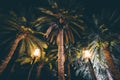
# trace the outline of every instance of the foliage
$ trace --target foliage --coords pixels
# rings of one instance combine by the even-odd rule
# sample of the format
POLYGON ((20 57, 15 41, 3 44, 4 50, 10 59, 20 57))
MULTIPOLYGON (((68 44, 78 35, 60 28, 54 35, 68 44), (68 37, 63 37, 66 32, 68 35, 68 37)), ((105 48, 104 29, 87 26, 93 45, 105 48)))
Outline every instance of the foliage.
MULTIPOLYGON (((74 36, 75 38, 74 33, 75 34, 77 35, 76 39, 78 36, 80 39, 80 32, 84 31, 85 29, 84 22, 82 18, 83 16, 83 11, 82 7, 81 9, 77 7, 76 8, 71 10, 70 8, 72 8, 72 5, 65 6, 63 7, 59 4, 61 4, 61 1, 59 1, 49 0, 48 6, 49 5, 53 7, 51 7, 43 6, 37 9, 40 11, 40 17, 32 24, 36 24, 35 26, 36 30, 45 32, 46 30, 45 36, 49 42, 55 44, 57 38, 56 38, 60 29, 64 29, 64 39, 65 43, 71 42, 74 43, 74 36)), ((66 1, 62 1, 64 2, 63 5, 67 4, 66 1)), ((73 0, 73 5, 75 4, 73 0)))
POLYGON ((2 37, 2 41, 1 45, 3 45, 8 42, 13 42, 14 40, 15 38, 16 40, 17 35, 19 35, 25 33, 27 34, 27 37, 21 41, 19 48, 19 50, 20 48, 19 53, 22 54, 26 51, 29 55, 33 54, 30 52, 33 52, 32 49, 36 49, 34 48, 39 47, 41 50, 42 53, 43 49, 43 48, 47 48, 47 44, 46 46, 45 42, 42 41, 38 38, 34 34, 38 33, 36 32, 31 29, 32 25, 30 26, 29 27, 30 23, 32 22, 30 22, 29 21, 26 16, 22 15, 22 16, 16 14, 15 12, 11 11, 11 12, 5 15, 6 14, 2 15, 1 14, 0 22, 2 27, 0 29, 1 32, 0 33, 1 36, 5 35, 4 36, 6 37, 2 37), (28 24, 27 26, 28 22, 29 24, 29 26, 28 24))
MULTIPOLYGON (((92 55, 90 59, 91 59, 96 77, 99 77, 97 78, 107 80, 108 77, 104 75, 108 75, 106 73, 106 69, 108 69, 107 61, 106 61, 103 49, 106 47, 110 48, 114 44, 120 43, 119 42, 119 33, 117 32, 112 31, 111 28, 112 30, 114 26, 119 26, 118 24, 120 20, 119 21, 119 17, 115 16, 119 14, 115 11, 112 14, 108 11, 103 10, 102 14, 94 14, 93 17, 93 23, 91 27, 92 29, 93 30, 89 29, 92 31, 90 35, 85 37, 90 41, 88 41, 88 45, 86 47, 92 55)), ((77 61, 79 62, 75 62, 75 65, 77 66, 74 66, 76 71, 76 75, 83 75, 84 77, 88 76, 90 80, 89 72, 86 67, 87 67, 83 60, 84 58, 81 59, 77 61)), ((112 54, 110 55, 114 55, 113 53, 115 52, 111 51, 112 54)), ((115 63, 116 61, 114 57, 115 63)), ((109 49, 112 50, 112 49, 113 48, 109 49)), ((82 54, 84 54, 83 51, 82 54)), ((111 74, 110 71, 109 73, 111 74)), ((84 52, 84 49, 83 50, 84 52)))

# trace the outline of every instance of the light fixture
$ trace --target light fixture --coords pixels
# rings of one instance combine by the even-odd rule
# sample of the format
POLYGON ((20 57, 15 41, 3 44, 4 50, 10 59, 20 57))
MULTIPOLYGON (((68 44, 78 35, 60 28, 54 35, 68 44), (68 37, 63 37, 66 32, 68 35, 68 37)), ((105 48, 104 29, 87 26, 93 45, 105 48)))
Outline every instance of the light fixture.
POLYGON ((84 53, 84 58, 86 59, 91 58, 91 52, 90 54, 89 50, 85 50, 84 53))
POLYGON ((36 48, 33 53, 32 55, 33 57, 32 65, 29 71, 28 75, 27 80, 30 80, 30 76, 33 68, 34 66, 34 64, 38 58, 40 58, 41 55, 40 50, 41 49, 36 48))
POLYGON ((40 57, 40 49, 36 48, 33 55, 34 55, 35 59, 37 57, 40 57))

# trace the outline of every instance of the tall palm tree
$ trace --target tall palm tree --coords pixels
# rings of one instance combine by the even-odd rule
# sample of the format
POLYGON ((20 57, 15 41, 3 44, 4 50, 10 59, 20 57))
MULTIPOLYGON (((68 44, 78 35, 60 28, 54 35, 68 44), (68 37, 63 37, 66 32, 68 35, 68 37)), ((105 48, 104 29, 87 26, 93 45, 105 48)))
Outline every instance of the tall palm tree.
MULTIPOLYGON (((76 34, 80 39, 80 32, 84 31, 86 29, 83 27, 83 23, 84 23, 82 19, 80 18, 84 15, 82 15, 83 9, 84 8, 78 7, 78 5, 74 8, 73 9, 72 5, 76 5, 77 0, 70 0, 70 4, 68 5, 68 1, 56 1, 56 2, 53 0, 49 0, 49 4, 48 5, 53 7, 49 8, 44 6, 39 8, 38 7, 39 11, 40 9, 41 15, 36 21, 35 24, 37 29, 41 29, 42 30, 41 28, 47 29, 47 30, 45 34, 45 38, 46 36, 47 40, 54 44, 56 42, 57 42, 58 50, 58 74, 59 80, 65 80, 64 75, 64 64, 65 60, 64 55, 64 44, 70 42, 74 43, 74 36, 72 35, 76 34), (68 6, 66 6, 67 4, 68 6), (71 4, 72 3, 74 4, 71 4)), ((79 2, 78 3, 79 5, 79 2)))
MULTIPOLYGON (((0 16, 0 27, 1 25, 0 31, 0 35, 4 36, 2 38, 1 44, 2 46, 6 44, 4 43, 8 43, 7 46, 8 44, 12 46, 8 48, 10 49, 8 50, 10 50, 6 57, 2 60, 2 62, 0 66, 0 73, 2 73, 5 69, 10 61, 17 47, 20 43, 21 42, 20 50, 19 53, 23 53, 24 51, 28 51, 26 52, 30 54, 33 52, 30 52, 34 49, 31 49, 31 45, 32 47, 34 46, 34 48, 38 46, 41 50, 42 52, 44 47, 45 49, 47 46, 46 44, 36 37, 35 37, 34 33, 35 35, 37 32, 33 31, 30 27, 32 27, 32 25, 30 26, 30 22, 28 21, 31 21, 27 19, 29 18, 25 16, 27 15, 18 15, 14 12, 12 11, 9 13, 5 13, 5 14, 0 16), (37 44, 37 46, 36 46, 33 44, 37 44), (7 37, 4 37, 5 36, 7 37)), ((40 33, 39 31, 38 34, 39 33, 40 33)))
POLYGON ((95 27, 93 28, 96 30, 95 34, 97 34, 98 43, 99 45, 103 45, 105 46, 101 46, 99 47, 103 47, 103 51, 105 58, 107 62, 107 64, 112 74, 113 74, 113 78, 117 80, 118 80, 120 79, 119 75, 120 77, 120 73, 117 69, 115 65, 111 54, 112 54, 112 52, 110 53, 109 47, 111 46, 110 43, 115 41, 115 40, 119 41, 119 34, 116 30, 116 33, 113 28, 115 25, 117 29, 118 27, 117 28, 119 21, 120 23, 120 19, 118 14, 117 11, 113 11, 112 15, 109 10, 107 11, 108 10, 104 11, 103 11, 102 15, 97 14, 93 16, 95 27), (106 43, 108 44, 103 44, 106 43), (106 14, 107 12, 107 16, 106 14), (118 15, 117 17, 116 15, 117 15, 118 15))
MULTIPOLYGON (((46 36, 47 40, 54 44, 56 42, 57 42, 58 50, 58 74, 59 80, 65 80, 64 75, 64 64, 65 60, 64 55, 64 44, 70 42, 74 43, 74 36, 72 35, 76 34, 80 39, 80 32, 81 32, 86 29, 83 26, 83 20, 81 20, 83 9, 84 8, 78 7, 78 5, 74 8, 73 9, 72 5, 76 5, 77 0, 70 0, 70 4, 68 4, 68 1, 56 1, 56 2, 53 0, 49 0, 49 4, 48 5, 53 7, 49 8, 44 6, 39 8, 38 7, 39 11, 40 9, 41 15, 36 21, 35 24, 37 29, 41 29, 42 30, 41 28, 47 29, 46 33, 45 34, 45 38, 46 36), (74 4, 71 4, 72 3, 74 4), (69 6, 66 6, 67 5, 69 6)), ((79 2, 78 3, 79 5, 79 2)))
MULTIPOLYGON (((103 9, 102 14, 98 14, 101 13, 101 12, 97 13, 94 14, 90 19, 87 24, 89 26, 88 31, 89 32, 85 34, 86 40, 87 38, 87 44, 89 44, 85 46, 82 48, 86 47, 87 47, 87 48, 90 52, 91 54, 92 52, 91 60, 94 68, 95 68, 94 70, 96 74, 94 75, 99 76, 99 79, 102 79, 107 80, 109 77, 109 79, 114 78, 112 79, 118 80, 120 79, 119 74, 120 76, 120 73, 118 69, 114 63, 113 58, 112 56, 114 52, 110 51, 109 47, 110 48, 112 46, 111 43, 115 43, 118 44, 115 42, 119 42, 119 32, 116 30, 117 28, 118 30, 119 28, 120 17, 117 16, 119 16, 119 12, 117 12, 117 10, 112 12, 112 13, 111 15, 111 10, 107 10, 105 9, 104 11, 103 9), (115 28, 116 25, 116 28, 115 30, 114 28, 115 28), (109 76, 104 76, 107 75, 109 76), (89 33, 91 34, 88 34, 89 33), (109 74, 111 75, 108 75, 109 74)), ((78 73, 78 74, 82 72, 81 66, 78 67, 81 67, 77 69, 76 73, 78 73)), ((85 77, 88 73, 89 74, 85 67, 82 68, 85 68, 83 73, 85 77)), ((89 16, 91 17, 91 15, 89 16)), ((83 44, 82 42, 81 44, 83 44)))

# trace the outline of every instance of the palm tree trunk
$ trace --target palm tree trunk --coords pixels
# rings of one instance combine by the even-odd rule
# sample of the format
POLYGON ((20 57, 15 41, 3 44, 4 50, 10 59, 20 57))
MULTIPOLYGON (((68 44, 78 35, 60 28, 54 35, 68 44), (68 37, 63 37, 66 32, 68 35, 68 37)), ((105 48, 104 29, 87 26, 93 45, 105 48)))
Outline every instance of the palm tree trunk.
POLYGON ((22 34, 18 35, 13 44, 11 48, 9 53, 8 54, 6 58, 5 56, 5 58, 2 62, 0 66, 0 73, 2 73, 4 71, 12 57, 15 51, 20 40, 21 40, 27 35, 25 34, 22 34))
POLYGON ((42 67, 43 69, 44 63, 43 62, 39 64, 37 68, 37 75, 36 76, 37 80, 39 80, 41 71, 42 67))
POLYGON ((109 66, 110 70, 113 75, 113 78, 116 80, 120 80, 120 73, 117 69, 117 67, 116 67, 112 58, 108 49, 106 48, 108 47, 104 48, 104 54, 106 58, 108 66, 109 66))
POLYGON ((64 73, 64 63, 65 59, 64 54, 64 49, 63 36, 63 29, 61 29, 59 33, 57 38, 58 46, 58 80, 65 80, 64 73))
POLYGON ((68 80, 71 80, 71 76, 70 69, 70 64, 68 62, 67 66, 68 74, 68 80))

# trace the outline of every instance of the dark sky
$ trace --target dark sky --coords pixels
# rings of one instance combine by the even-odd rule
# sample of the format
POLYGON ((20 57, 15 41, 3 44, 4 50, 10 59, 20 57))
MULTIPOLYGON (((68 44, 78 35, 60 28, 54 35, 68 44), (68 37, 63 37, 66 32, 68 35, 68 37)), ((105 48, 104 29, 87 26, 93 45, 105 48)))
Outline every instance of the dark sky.
MULTIPOLYGON (((20 7, 26 7, 33 6, 37 6, 41 4, 41 2, 39 1, 43 1, 42 0, 0 0, 0 8, 8 9, 12 8, 16 9, 20 7)), ((94 9, 105 8, 119 8, 120 7, 119 4, 120 4, 119 0, 78 0, 76 1, 81 1, 86 7, 94 9)), ((47 0, 43 0, 44 1, 45 1, 47 0)))
MULTIPOLYGON (((105 8, 109 9, 110 10, 116 10, 117 9, 120 13, 120 0, 77 0, 75 1, 80 1, 83 6, 85 6, 86 10, 86 12, 88 15, 95 11, 95 12, 98 11, 98 12, 105 8)), ((7 11, 14 10, 19 12, 23 10, 21 9, 32 7, 38 7, 39 6, 47 3, 47 0, 0 0, 0 11, 3 10, 7 11)), ((60 1, 64 1, 62 0, 57 0, 60 1)), ((49 5, 44 5, 47 6, 49 5)))
MULTIPOLYGON (((95 11, 95 12, 98 11, 98 12, 105 8, 109 9, 110 10, 116 10, 117 9, 120 13, 120 0, 77 0, 75 1, 80 1, 83 6, 85 6, 86 10, 86 12, 88 15, 95 11)), ((41 5, 43 5, 47 3, 47 0, 0 0, 0 11, 3 10, 7 11, 14 10, 19 12, 23 10, 21 9, 32 7, 37 7, 41 5)), ((65 1, 63 0, 57 0, 60 1, 65 1)), ((49 5, 44 5, 47 6, 49 5)))

